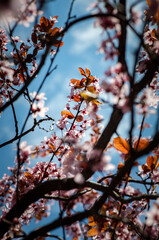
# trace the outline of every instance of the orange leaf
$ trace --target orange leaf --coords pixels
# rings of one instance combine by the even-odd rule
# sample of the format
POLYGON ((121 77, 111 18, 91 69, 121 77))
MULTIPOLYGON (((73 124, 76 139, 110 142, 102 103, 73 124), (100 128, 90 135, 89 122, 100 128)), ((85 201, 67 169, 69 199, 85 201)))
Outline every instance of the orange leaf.
POLYGON ((158 157, 156 154, 153 158, 153 156, 148 156, 146 161, 149 169, 152 170, 156 167, 157 159, 158 161, 158 157))
POLYGON ((86 77, 85 71, 81 68, 79 66, 79 70, 80 74, 86 77))
POLYGON ((46 156, 46 152, 44 152, 46 151, 42 152, 42 157, 45 157, 46 156))
POLYGON ((81 99, 79 95, 73 95, 73 99, 76 103, 77 102, 81 101, 81 99))
POLYGON ((143 164, 142 167, 142 168, 145 174, 146 173, 150 171, 150 170, 147 165, 143 164))
POLYGON ((88 77, 90 76, 90 71, 87 67, 85 70, 88 77))
POLYGON ((120 161, 117 167, 117 169, 121 169, 120 168, 124 167, 124 163, 123 163, 120 161))
POLYGON ((137 151, 142 151, 143 150, 148 146, 149 142, 147 138, 141 138, 138 144, 138 139, 134 144, 134 149, 137 151))
POLYGON ((65 43, 59 40, 56 40, 57 43, 53 43, 52 46, 59 47, 63 46, 64 44, 65 43))
POLYGON ((93 216, 89 216, 91 217, 88 217, 89 222, 88 225, 91 226, 96 226, 98 224, 94 221, 94 217, 93 216))
POLYGON ((146 0, 147 5, 150 7, 151 4, 151 0, 146 0))
POLYGON ((56 150, 55 146, 51 143, 48 144, 50 148, 54 151, 56 150))
POLYGON ((154 159, 153 160, 153 156, 148 156, 146 161, 149 169, 151 169, 151 167, 153 163, 154 159))
POLYGON ((27 172, 24 172, 25 178, 28 180, 32 180, 34 177, 31 173, 27 172))
POLYGON ((156 30, 154 28, 152 31, 152 37, 156 40, 157 40, 156 35, 156 30))
POLYGON ((101 105, 102 103, 97 100, 92 100, 91 102, 97 105, 101 105))
MULTIPOLYGON (((54 25, 56 21, 53 21, 51 20, 49 21, 52 28, 53 28, 54 25)), ((57 19, 58 17, 59 16, 54 16, 53 19, 57 19)))
POLYGON ((86 89, 90 92, 96 94, 97 94, 97 92, 94 86, 88 86, 86 89))
POLYGON ((83 116, 82 115, 78 115, 76 119, 77 122, 79 122, 83 121, 83 116))
POLYGON ((108 222, 104 221, 103 224, 101 231, 102 232, 103 232, 107 229, 109 225, 108 222))
POLYGON ((94 79, 94 77, 93 76, 89 76, 87 79, 87 85, 90 85, 94 79))
POLYGON ((134 166, 138 166, 139 164, 136 160, 133 165, 134 166))
POLYGON ((129 154, 128 153, 130 149, 130 147, 127 141, 120 137, 116 137, 118 138, 114 138, 113 141, 114 147, 121 152, 125 154, 129 154))
POLYGON ((61 116, 64 116, 64 114, 66 118, 73 119, 74 117, 74 115, 70 112, 66 110, 65 110, 61 112, 61 116))
POLYGON ((87 233, 87 237, 91 237, 97 235, 98 234, 98 230, 96 226, 95 228, 90 229, 87 233))
POLYGON ((50 36, 54 36, 55 34, 59 32, 59 28, 56 27, 52 29, 49 29, 48 33, 50 36))
POLYGON ((71 79, 71 84, 72 84, 77 88, 83 88, 84 87, 83 83, 79 80, 73 79, 71 79))
POLYGON ((43 16, 40 18, 40 22, 41 26, 43 24, 46 26, 50 25, 49 24, 49 20, 43 16))

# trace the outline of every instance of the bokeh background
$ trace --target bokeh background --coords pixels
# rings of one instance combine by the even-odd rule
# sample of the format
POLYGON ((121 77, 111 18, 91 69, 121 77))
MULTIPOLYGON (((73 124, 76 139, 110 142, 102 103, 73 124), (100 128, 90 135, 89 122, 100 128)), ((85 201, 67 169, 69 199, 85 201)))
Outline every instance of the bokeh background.
MULTIPOLYGON (((49 108, 48 115, 55 119, 55 123, 60 118, 61 112, 64 108, 68 100, 67 95, 68 97, 70 91, 69 84, 71 78, 81 79, 81 76, 78 70, 78 67, 89 68, 93 76, 101 79, 101 81, 106 78, 105 71, 115 63, 109 60, 105 62, 104 55, 98 50, 102 41, 106 36, 102 29, 94 26, 95 19, 91 19, 86 21, 78 23, 72 27, 65 35, 63 39, 64 43, 59 52, 54 63, 54 67, 57 65, 56 69, 47 79, 41 91, 44 92, 47 99, 45 105, 49 108)), ((43 15, 48 18, 58 15, 58 22, 55 26, 59 27, 64 26, 68 15, 71 1, 67 0, 56 0, 54 1, 49 1, 45 6, 43 15)), ((15 136, 15 129, 13 115, 11 109, 7 108, 2 114, 0 120, 0 144, 10 139, 15 136)), ((16 154, 16 144, 12 143, 0 149, 0 177, 2 177, 4 173, 9 173, 8 166, 14 166, 14 161, 16 154)), ((18 120, 19 129, 22 126, 28 112, 29 106, 26 100, 21 96, 15 104, 15 108, 18 120)), ((52 132, 47 133, 37 127, 34 131, 22 138, 22 141, 27 141, 28 145, 38 145, 42 140, 43 142, 45 136, 49 137, 52 132)), ((73 8, 72 15, 78 18, 87 14, 91 13, 89 6, 95 1, 89 0, 76 0, 73 8)), ((131 69, 134 57, 134 52, 139 43, 137 39, 130 29, 128 32, 127 58, 130 70, 131 69)), ((47 59, 41 71, 31 84, 28 91, 32 92, 37 90, 47 70, 51 55, 47 59)), ((27 232, 58 217, 58 206, 56 203, 52 208, 50 217, 35 225, 34 222, 29 226, 23 227, 27 232)), ((128 134, 130 126, 130 115, 126 114, 122 122, 119 127, 118 132, 122 138, 128 137, 128 134)), ((15 31, 13 36, 18 36, 24 41, 30 37, 33 26, 26 28, 20 24, 15 31)), ((109 120, 111 109, 102 105, 101 107, 100 114, 102 114, 104 119, 103 124, 105 125, 109 120)), ((119 163, 118 152, 111 149, 112 163, 116 165, 119 163)), ((135 114, 135 122, 134 135, 139 133, 137 127, 141 122, 141 116, 135 114)), ((147 118, 147 122, 152 126, 156 124, 156 115, 151 115, 147 118)), ((143 135, 147 137, 152 134, 154 128, 144 130, 143 135)), ((33 120, 31 116, 25 129, 32 127, 33 120)), ((39 159, 31 159, 31 165, 35 165, 36 161, 43 161, 46 159, 39 159)), ((138 10, 142 10, 143 6, 142 4, 138 4, 138 10)), ((49 129, 49 124, 40 126, 49 129)), ((60 134, 60 132, 55 125, 54 129, 60 134)), ((56 230, 56 234, 60 233, 61 230, 56 230)), ((128 4, 132 4, 134 1, 130 0, 128 4)), ((142 164, 145 158, 140 160, 142 164)))

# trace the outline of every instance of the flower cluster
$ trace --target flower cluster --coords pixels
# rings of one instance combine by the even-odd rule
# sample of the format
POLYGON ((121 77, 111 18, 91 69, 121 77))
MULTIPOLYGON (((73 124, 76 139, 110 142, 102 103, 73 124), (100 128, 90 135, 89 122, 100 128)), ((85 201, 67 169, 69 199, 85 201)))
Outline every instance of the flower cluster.
POLYGON ((44 117, 46 112, 48 111, 48 107, 45 107, 44 104, 45 104, 44 100, 48 99, 47 98, 43 96, 45 95, 44 93, 38 94, 35 92, 32 93, 30 95, 33 97, 34 101, 31 108, 33 118, 35 118, 39 115, 40 117, 44 117))
POLYGON ((38 22, 37 16, 42 12, 38 11, 46 1, 18 0, 10 0, 0 4, 0 11, 12 11, 10 18, 14 19, 13 27, 9 25, 9 38, 4 30, 0 29, 0 106, 10 105, 13 115, 16 136, 0 145, 2 147, 17 141, 17 147, 14 167, 9 167, 10 174, 4 174, 0 182, 0 204, 2 216, 0 218, 0 234, 3 240, 18 238, 29 238, 43 239, 49 237, 61 238, 59 236, 49 235, 48 228, 51 232, 55 228, 63 225, 63 238, 66 238, 65 233, 74 240, 86 239, 101 240, 150 239, 158 239, 159 233, 159 200, 157 191, 159 182, 159 166, 158 127, 156 123, 154 140, 152 136, 147 137, 145 129, 151 131, 151 126, 144 121, 150 113, 154 113, 157 108, 159 99, 158 93, 159 87, 158 80, 159 26, 159 5, 157 0, 146 0, 147 8, 144 12, 146 23, 143 29, 143 35, 136 30, 141 21, 141 15, 135 7, 137 3, 132 4, 131 7, 124 5, 122 1, 99 1, 93 4, 92 8, 97 10, 98 17, 95 23, 95 27, 100 27, 106 33, 106 37, 102 42, 99 49, 104 55, 105 60, 111 60, 111 68, 108 64, 102 84, 97 77, 93 76, 88 68, 79 68, 80 78, 69 80, 70 93, 65 107, 61 112, 61 118, 56 122, 54 131, 42 128, 42 122, 53 119, 47 115, 48 109, 45 105, 45 93, 40 91, 46 79, 54 69, 52 65, 60 47, 64 44, 62 40, 65 32, 79 20, 71 20, 72 2, 65 29, 55 27, 58 16, 47 18, 42 16, 38 22), (37 229, 30 234, 24 232, 23 226, 31 223, 34 218, 36 223, 49 216, 52 204, 56 201, 59 205, 59 214, 57 219, 50 224, 37 229), (129 45, 127 35, 129 27, 142 42, 136 50, 134 65, 127 60, 128 55, 126 52, 129 45), (16 106, 13 101, 20 95, 24 97, 29 104, 29 111, 23 124, 19 123, 16 106), (51 60, 44 78, 41 82, 39 89, 30 93, 30 83, 39 73, 49 52, 51 60), (48 133, 40 143, 33 146, 21 139, 34 130, 36 126, 48 133), (14 31, 19 23, 27 27, 35 20, 36 24, 33 28, 30 39, 23 41, 20 36, 13 35, 14 31), (127 138, 118 126, 125 114, 131 116, 127 138), (106 120, 105 106, 113 111, 103 131, 103 124, 106 120), (135 126, 143 114, 140 126, 135 133, 135 126), (32 126, 27 129, 31 117, 32 126), (8 49, 13 52, 7 55, 8 49), (39 53, 43 53, 39 61, 39 53))

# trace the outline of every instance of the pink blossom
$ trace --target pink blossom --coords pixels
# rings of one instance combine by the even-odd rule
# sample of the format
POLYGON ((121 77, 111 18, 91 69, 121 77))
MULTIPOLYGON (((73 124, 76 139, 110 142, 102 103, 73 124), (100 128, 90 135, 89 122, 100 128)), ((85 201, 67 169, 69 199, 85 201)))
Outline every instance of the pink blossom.
POLYGON ((35 92, 29 94, 33 97, 32 98, 36 100, 37 101, 44 100, 48 99, 45 97, 45 93, 36 94, 38 93, 34 91, 35 92))
POLYGON ((4 61, 0 61, 0 70, 4 73, 2 74, 7 75, 8 78, 11 82, 13 80, 14 68, 13 70, 10 66, 14 65, 13 64, 7 60, 2 60, 4 61))
POLYGON ((146 220, 146 224, 147 226, 158 225, 159 223, 159 197, 157 200, 151 208, 149 212, 146 213, 147 218, 146 220))
POLYGON ((45 102, 43 100, 37 103, 38 104, 34 103, 32 104, 32 108, 31 111, 32 109, 32 114, 33 118, 36 118, 39 114, 40 117, 44 117, 46 112, 48 111, 48 107, 43 106, 45 105, 45 102))
POLYGON ((19 36, 14 36, 16 37, 12 37, 12 39, 15 43, 22 42, 22 39, 21 41, 19 36))

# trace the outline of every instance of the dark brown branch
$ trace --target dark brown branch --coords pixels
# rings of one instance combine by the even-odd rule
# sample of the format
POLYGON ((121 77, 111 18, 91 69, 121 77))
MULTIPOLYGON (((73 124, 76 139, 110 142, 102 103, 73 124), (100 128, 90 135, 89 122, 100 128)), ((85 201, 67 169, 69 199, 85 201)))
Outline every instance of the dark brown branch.
POLYGON ((106 190, 102 197, 95 203, 94 208, 95 210, 99 210, 106 200, 112 193, 116 187, 121 181, 122 179, 125 175, 126 174, 130 172, 133 166, 135 160, 147 154, 154 149, 154 148, 158 146, 159 142, 159 133, 156 133, 154 137, 154 138, 144 150, 139 152, 134 152, 132 156, 126 161, 124 167, 121 168, 118 173, 112 180, 109 186, 106 190))
MULTIPOLYGON (((120 19, 121 33, 119 39, 119 43, 118 50, 119 54, 118 61, 123 64, 123 67, 124 65, 125 69, 127 69, 127 65, 125 60, 126 48, 126 44, 127 28, 127 22, 122 20, 123 19, 120 19)), ((120 15, 122 15, 125 20, 126 18, 126 1, 124 0, 120 0, 119 3, 119 8, 118 10, 120 15)))
MULTIPOLYGON (((91 182, 86 182, 82 185, 75 183, 73 179, 54 179, 56 180, 51 180, 40 184, 23 196, 21 200, 19 200, 18 205, 18 209, 16 203, 12 208, 7 214, 4 220, 0 224, 0 229, 2 229, 0 233, 1 238, 8 229, 12 226, 7 222, 11 223, 16 216, 18 219, 31 203, 36 202, 39 198, 43 198, 44 195, 50 192, 58 190, 66 190, 77 189, 87 187, 93 187, 97 190, 103 190, 103 186, 99 184, 95 184, 91 182)), ((127 160, 123 168, 121 168, 117 175, 113 178, 109 186, 110 187, 104 187, 105 189, 104 194, 98 199, 90 210, 73 215, 59 220, 59 219, 48 225, 38 230, 33 232, 33 237, 38 236, 56 228, 60 227, 58 226, 68 225, 78 220, 81 220, 89 216, 94 212, 97 212, 105 202, 108 196, 112 195, 116 187, 121 181, 125 174, 130 171, 133 166, 134 161, 138 158, 148 153, 158 146, 159 140, 159 133, 157 133, 154 138, 150 143, 143 151, 139 152, 135 152, 133 156, 127 160)), ((28 239, 33 239, 31 238, 25 238, 28 239)))
MULTIPOLYGON (((3 106, 0 107, 0 112, 4 110, 9 106, 10 106, 12 100, 12 102, 13 102, 17 100, 23 93, 33 80, 38 73, 39 73, 45 62, 47 56, 51 46, 51 41, 48 45, 47 43, 46 49, 42 57, 39 65, 38 68, 32 76, 28 78, 24 85, 18 93, 13 97, 11 101, 6 102, 3 106)), ((58 33, 56 39, 57 39, 70 29, 72 26, 79 22, 81 22, 85 20, 90 19, 97 17, 114 17, 121 20, 125 21, 126 20, 122 18, 122 14, 121 17, 118 13, 118 15, 110 14, 95 14, 91 15, 87 15, 83 17, 76 19, 68 24, 63 30, 59 35, 58 33)))
MULTIPOLYGON (((12 102, 11 102, 11 106, 13 114, 15 126, 15 134, 16 132, 15 137, 19 136, 18 135, 18 123, 16 115, 14 106, 12 102)), ((9 90, 8 93, 10 101, 11 101, 11 97, 9 90)))
POLYGON ((88 217, 93 214, 92 208, 83 212, 77 213, 71 216, 65 217, 62 219, 60 219, 60 218, 52 222, 51 223, 37 229, 33 231, 27 236, 22 240, 32 240, 36 238, 38 236, 42 236, 49 231, 56 229, 62 226, 66 226, 70 225, 75 222, 78 221, 83 220, 83 219, 88 217))
POLYGON ((2 237, 4 233, 8 231, 14 218, 16 217, 19 218, 28 207, 31 204, 35 202, 39 199, 44 197, 46 193, 47 194, 53 191, 60 190, 66 190, 77 189, 86 188, 84 187, 92 188, 99 191, 105 191, 106 189, 107 188, 97 183, 90 182, 86 182, 82 185, 75 183, 73 178, 69 178, 71 179, 56 179, 48 181, 45 182, 38 185, 33 189, 31 190, 26 194, 18 201, 18 206, 16 203, 12 208, 6 215, 5 219, 1 221, 0 226, 1 231, 0 233, 0 237, 2 237))
POLYGON ((142 194, 142 195, 131 197, 127 199, 123 199, 119 197, 118 200, 122 202, 123 203, 130 203, 134 201, 138 201, 144 199, 151 200, 149 199, 153 200, 157 200, 155 199, 159 198, 159 194, 149 194, 151 195, 147 194, 142 194))
POLYGON ((119 222, 123 222, 123 223, 128 225, 132 227, 137 233, 138 234, 143 237, 141 238, 145 240, 150 238, 147 236, 149 235, 146 235, 142 229, 137 225, 135 224, 127 218, 123 217, 121 217, 113 215, 105 215, 107 216, 103 215, 98 215, 109 219, 117 220, 115 221, 119 222))
POLYGON ((17 140, 28 134, 29 132, 34 131, 35 127, 37 126, 44 121, 47 121, 51 119, 48 118, 46 119, 41 119, 32 126, 32 127, 21 134, 17 136, 16 136, 13 138, 1 144, 0 143, 0 148, 1 148, 7 145, 12 143, 17 140))
MULTIPOLYGON (((123 114, 121 110, 115 107, 113 111, 109 121, 106 127, 100 137, 97 143, 94 148, 94 150, 101 150, 103 152, 106 147, 108 144, 112 136, 116 131, 119 124, 123 116, 123 114)), ((88 165, 86 169, 84 169, 82 173, 85 179, 87 179, 91 177, 94 172, 92 169, 93 164, 94 165, 95 160, 93 157, 92 160, 91 158, 87 164, 88 165)))

